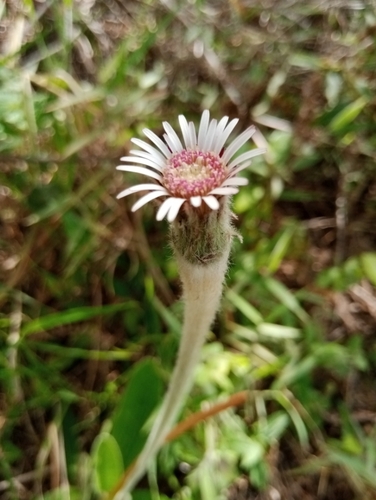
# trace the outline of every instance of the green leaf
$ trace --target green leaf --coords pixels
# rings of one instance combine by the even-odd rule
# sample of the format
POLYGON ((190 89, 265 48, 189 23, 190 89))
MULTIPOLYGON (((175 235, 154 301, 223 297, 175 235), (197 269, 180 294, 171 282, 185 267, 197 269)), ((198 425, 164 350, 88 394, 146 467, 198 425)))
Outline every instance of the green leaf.
POLYGON ((291 293, 287 287, 280 282, 270 277, 264 278, 264 283, 267 289, 288 309, 292 312, 303 322, 307 322, 309 319, 308 315, 300 305, 298 301, 295 296, 291 293))
POLYGON ((255 185, 253 186, 249 186, 241 190, 234 200, 234 210, 237 214, 241 214, 251 210, 259 204, 265 194, 265 189, 260 186, 255 185))
POLYGON ((275 245, 270 255, 268 265, 268 270, 272 273, 277 271, 290 246, 293 235, 295 231, 295 227, 287 227, 282 233, 275 245))
POLYGON ((283 166, 289 157, 292 143, 292 132, 287 132, 278 130, 271 133, 268 139, 268 155, 267 153, 268 161, 273 165, 277 165, 281 167, 283 166))
POLYGON ((275 324, 267 323, 262 323, 257 326, 257 330, 260 334, 265 336, 270 337, 277 339, 294 339, 299 338, 301 333, 299 329, 292 327, 275 324))
POLYGON ((83 219, 83 218, 78 216, 72 209, 63 214, 62 218, 63 228, 64 228, 67 241, 65 251, 65 255, 67 260, 71 258, 76 254, 79 249, 80 244, 88 233, 87 228, 83 219))
POLYGON ((270 415, 266 421, 262 426, 260 421, 260 435, 265 439, 267 443, 273 444, 273 441, 280 439, 280 438, 287 428, 290 422, 288 415, 285 411, 278 411, 270 415))
POLYGON ((368 253, 364 253, 360 256, 360 260, 363 271, 366 276, 373 285, 376 286, 376 252, 366 252, 368 253))
POLYGON ((94 131, 78 137, 71 142, 66 145, 61 155, 64 160, 76 153, 90 144, 95 140, 106 135, 106 131, 100 130, 96 130, 94 131))
POLYGON ((155 309, 159 314, 168 327, 169 330, 177 335, 180 335, 182 329, 182 325, 180 321, 172 314, 169 308, 165 307, 161 301, 157 297, 153 297, 152 302, 155 309))
POLYGON ((133 357, 140 348, 135 345, 133 345, 126 349, 118 349, 114 348, 113 350, 100 350, 77 347, 69 347, 41 341, 34 341, 28 340, 28 346, 35 351, 51 353, 57 356, 61 359, 66 358, 76 358, 109 361, 123 361, 128 360, 133 357))
POLYGON ((278 378, 273 384, 273 388, 279 388, 288 387, 300 379, 305 377, 312 372, 313 369, 317 366, 318 362, 315 356, 312 355, 305 358, 297 363, 291 363, 286 365, 278 378))
POLYGON ((309 437, 307 429, 303 420, 299 413, 293 404, 290 400, 283 392, 277 391, 273 391, 275 400, 285 409, 289 416, 296 430, 301 446, 306 447, 309 442, 309 437))
POLYGON ((328 72, 326 76, 325 95, 326 98, 330 107, 332 107, 336 105, 339 99, 340 94, 343 86, 343 78, 341 74, 333 72, 328 72))
POLYGON ((329 125, 330 129, 334 132, 338 132, 351 123, 361 112, 368 102, 366 98, 362 96, 353 102, 349 104, 338 113, 332 120, 329 125))
POLYGON ((153 500, 152 494, 151 494, 150 490, 149 490, 140 489, 133 492, 132 493, 132 500, 153 500))
POLYGON ((256 439, 249 437, 245 436, 242 444, 241 459, 241 466, 248 470, 252 468, 256 464, 262 460, 265 453, 264 446, 256 439))
POLYGON ((235 292, 232 290, 227 290, 226 296, 235 307, 240 311, 253 323, 257 325, 263 322, 263 318, 256 308, 235 292))
POLYGON ((93 444, 93 454, 94 471, 97 487, 100 492, 107 492, 111 490, 121 478, 124 469, 122 455, 118 444, 115 438, 107 432, 102 432, 95 440, 93 444))
MULTIPOLYGON (((64 447, 66 459, 68 474, 71 483, 75 483, 74 482, 76 478, 75 472, 77 469, 77 465, 79 457, 80 452, 79 447, 78 428, 77 424, 78 422, 76 416, 69 405, 63 417, 61 428, 64 436, 64 447)), ((78 399, 76 395, 73 395, 72 402, 74 397, 78 399)), ((66 395, 66 401, 69 397, 69 395, 66 395)))
POLYGON ((374 468, 369 468, 365 467, 364 459, 362 457, 358 457, 348 453, 337 450, 333 447, 333 449, 329 448, 328 453, 328 458, 331 463, 337 464, 345 468, 352 477, 357 476, 362 479, 374 488, 376 487, 376 476, 374 468))
POLYGON ((121 303, 95 307, 87 306, 69 309, 69 310, 51 314, 32 320, 22 327, 21 332, 21 336, 25 336, 30 334, 48 330, 60 326, 89 320, 97 316, 108 314, 112 314, 118 311, 131 309, 135 307, 135 303, 132 301, 121 303))
POLYGON ((153 496, 153 493, 149 490, 142 489, 138 489, 133 492, 132 493, 132 500, 155 500, 155 498, 158 498, 158 500, 169 500, 169 497, 168 497, 163 494, 158 493, 158 497, 153 496))
POLYGON ((308 70, 317 70, 322 67, 322 62, 321 58, 316 55, 311 55, 313 54, 303 52, 297 53, 296 52, 289 56, 289 61, 290 65, 299 67, 308 70))
POLYGON ((160 400, 162 391, 162 382, 155 364, 152 360, 147 359, 141 362, 137 365, 130 378, 126 389, 122 396, 114 413, 113 423, 111 434, 116 440, 121 450, 125 468, 128 467, 137 456, 141 450, 146 440, 146 434, 143 430, 144 425, 151 415, 160 400))
POLYGON ((67 487, 61 486, 63 487, 46 492, 41 496, 33 497, 36 500, 82 500, 83 496, 83 491, 75 487, 71 487, 67 486, 67 487))

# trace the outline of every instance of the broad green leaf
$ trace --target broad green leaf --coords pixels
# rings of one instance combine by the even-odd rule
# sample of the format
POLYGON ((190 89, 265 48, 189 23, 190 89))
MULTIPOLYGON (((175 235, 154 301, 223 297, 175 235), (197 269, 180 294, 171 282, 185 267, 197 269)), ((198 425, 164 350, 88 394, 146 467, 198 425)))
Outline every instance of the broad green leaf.
POLYGON ((127 386, 114 412, 113 423, 111 434, 116 440, 121 450, 125 468, 128 467, 137 456, 141 450, 146 440, 147 435, 143 430, 144 425, 151 415, 160 400, 162 389, 162 383, 158 371, 154 362, 149 359, 146 359, 138 364, 132 373, 127 386))
POLYGON ((107 432, 102 432, 95 440, 93 444, 93 452, 92 452, 96 485, 100 492, 108 492, 114 487, 121 477, 124 470, 122 455, 118 444, 115 438, 107 432))

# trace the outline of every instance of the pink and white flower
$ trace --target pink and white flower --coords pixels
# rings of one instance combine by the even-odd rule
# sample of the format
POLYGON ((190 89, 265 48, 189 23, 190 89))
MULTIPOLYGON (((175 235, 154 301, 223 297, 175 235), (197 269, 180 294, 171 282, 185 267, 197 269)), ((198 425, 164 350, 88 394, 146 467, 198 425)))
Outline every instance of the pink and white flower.
POLYGON ((129 151, 132 156, 121 157, 121 161, 127 162, 127 165, 118 165, 116 169, 128 172, 139 173, 155 180, 156 182, 135 185, 124 190, 118 194, 117 199, 142 191, 149 191, 132 206, 133 212, 152 200, 161 197, 165 198, 158 210, 156 218, 160 220, 166 217, 169 222, 174 221, 184 203, 188 203, 197 208, 203 204, 213 210, 217 210, 220 206, 218 197, 234 195, 239 191, 239 187, 248 183, 247 179, 237 176, 241 171, 249 166, 253 157, 263 154, 265 150, 258 147, 233 158, 240 148, 251 138, 255 131, 255 126, 249 127, 224 149, 224 145, 239 120, 223 117, 219 122, 215 119, 210 120, 210 112, 206 109, 202 115, 197 135, 193 122, 188 122, 182 114, 179 118, 183 143, 169 123, 163 122, 165 133, 162 140, 149 129, 142 130, 153 145, 133 137, 132 142, 142 149, 129 151))

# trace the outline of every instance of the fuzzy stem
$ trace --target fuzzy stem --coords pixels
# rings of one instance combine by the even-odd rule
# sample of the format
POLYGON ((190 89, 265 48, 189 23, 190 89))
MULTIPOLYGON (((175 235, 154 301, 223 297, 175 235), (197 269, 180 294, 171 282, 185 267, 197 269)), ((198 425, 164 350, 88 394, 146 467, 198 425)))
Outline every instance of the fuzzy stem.
POLYGON ((219 211, 201 216, 200 220, 192 220, 192 216, 197 219, 197 215, 190 211, 178 224, 172 231, 172 239, 183 285, 183 299, 185 304, 183 329, 177 359, 168 390, 144 448, 126 479, 126 483, 122 487, 116 496, 116 500, 128 499, 127 494, 135 485, 144 473, 149 462, 158 452, 175 422, 186 397, 192 386, 194 371, 200 357, 201 349, 219 306, 224 278, 226 272, 231 243, 232 233, 229 210, 226 203, 219 211), (213 241, 222 241, 215 252, 207 248, 208 243, 212 248, 213 241), (188 240, 180 249, 176 242, 181 241, 183 237, 187 238, 188 233, 188 240), (181 248, 189 249, 189 256, 182 254, 181 248), (197 239, 197 230, 202 236, 197 239), (202 245, 203 238, 207 242, 202 245))

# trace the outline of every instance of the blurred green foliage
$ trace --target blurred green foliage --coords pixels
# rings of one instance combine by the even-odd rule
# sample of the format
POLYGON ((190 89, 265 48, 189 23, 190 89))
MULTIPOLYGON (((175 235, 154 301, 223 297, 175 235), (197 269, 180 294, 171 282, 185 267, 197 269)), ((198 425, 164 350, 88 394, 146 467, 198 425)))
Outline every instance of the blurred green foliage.
POLYGON ((5 499, 92 500, 111 489, 142 446, 154 411, 174 364, 181 322, 179 277, 167 241, 167 226, 156 222, 151 204, 131 215, 129 198, 116 202, 115 195, 138 178, 114 171, 119 158, 131 149, 130 137, 141 136, 144 126, 160 133, 163 119, 176 126, 179 112, 196 122, 203 109, 210 108, 213 116, 240 117, 238 131, 254 122, 258 127, 257 144, 268 143, 268 152, 244 172, 250 182, 234 199, 237 227, 244 240, 235 242, 222 310, 203 351, 195 386, 181 418, 246 389, 250 393, 246 405, 221 412, 167 444, 134 495, 134 500, 263 499, 374 499, 376 492, 376 387, 376 219, 375 48, 376 16, 371 0, 324 2, 296 0, 263 1, 144 0, 20 1, 0 1, 0 340, 1 344, 0 453, 0 497, 5 499))

